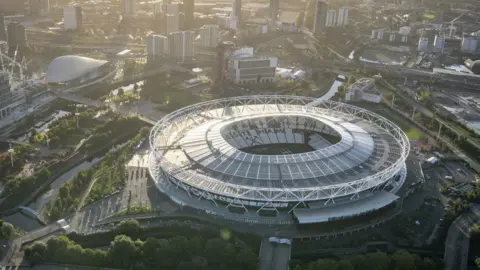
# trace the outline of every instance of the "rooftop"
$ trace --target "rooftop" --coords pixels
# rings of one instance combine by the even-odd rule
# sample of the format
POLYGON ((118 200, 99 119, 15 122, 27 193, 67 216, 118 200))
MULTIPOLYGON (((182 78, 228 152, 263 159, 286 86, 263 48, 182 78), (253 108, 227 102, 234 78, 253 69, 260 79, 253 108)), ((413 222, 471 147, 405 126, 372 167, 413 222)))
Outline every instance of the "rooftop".
POLYGON ((46 73, 45 78, 48 83, 62 83, 70 81, 78 78, 108 63, 108 61, 94 59, 86 57, 74 55, 66 55, 55 58, 49 65, 46 73))

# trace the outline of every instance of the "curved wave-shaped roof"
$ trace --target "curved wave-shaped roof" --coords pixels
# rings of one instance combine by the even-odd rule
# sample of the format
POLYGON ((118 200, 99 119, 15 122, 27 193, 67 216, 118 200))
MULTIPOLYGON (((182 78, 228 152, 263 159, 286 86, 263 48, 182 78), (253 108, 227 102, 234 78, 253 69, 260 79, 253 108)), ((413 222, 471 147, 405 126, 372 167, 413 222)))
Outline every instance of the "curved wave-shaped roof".
POLYGON ((100 67, 107 63, 108 61, 94 59, 86 57, 73 55, 66 55, 55 58, 49 65, 46 73, 45 78, 48 83, 61 83, 76 79, 87 73, 100 67))

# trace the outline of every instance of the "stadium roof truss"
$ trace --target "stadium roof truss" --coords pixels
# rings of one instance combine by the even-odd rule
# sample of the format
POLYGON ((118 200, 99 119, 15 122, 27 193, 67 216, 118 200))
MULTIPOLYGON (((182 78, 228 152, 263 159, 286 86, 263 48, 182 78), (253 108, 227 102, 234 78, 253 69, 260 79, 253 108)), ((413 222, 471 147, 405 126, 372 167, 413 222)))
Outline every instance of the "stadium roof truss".
POLYGON ((189 193, 189 197, 193 191, 200 198, 210 199, 218 206, 215 200, 216 195, 228 197, 230 202, 227 207, 233 204, 242 206, 247 210, 244 205, 245 201, 256 201, 261 202, 259 211, 265 208, 272 208, 276 210, 277 203, 295 203, 290 212, 301 204, 305 205, 306 201, 313 201, 326 200, 325 204, 334 203, 336 198, 348 196, 352 199, 356 198, 360 192, 377 187, 393 178, 397 172, 404 168, 406 158, 409 152, 410 146, 407 136, 399 127, 383 117, 362 108, 343 103, 331 101, 314 102, 315 98, 294 96, 268 95, 264 96, 244 96, 207 101, 189 106, 171 113, 159 121, 152 129, 150 136, 151 155, 150 162, 150 171, 155 180, 159 177, 166 177, 170 175, 180 176, 187 181, 175 181, 176 185, 189 193), (332 116, 361 118, 371 124, 381 128, 393 137, 400 148, 399 157, 395 162, 383 170, 354 181, 323 186, 297 187, 256 187, 241 185, 210 178, 202 174, 171 163, 163 158, 164 154, 175 146, 183 137, 187 130, 194 126, 198 126, 205 122, 222 119, 239 117, 245 114, 259 113, 271 110, 274 106, 277 113, 283 113, 286 117, 290 113, 324 113, 332 116), (220 109, 222 114, 217 114, 220 109))

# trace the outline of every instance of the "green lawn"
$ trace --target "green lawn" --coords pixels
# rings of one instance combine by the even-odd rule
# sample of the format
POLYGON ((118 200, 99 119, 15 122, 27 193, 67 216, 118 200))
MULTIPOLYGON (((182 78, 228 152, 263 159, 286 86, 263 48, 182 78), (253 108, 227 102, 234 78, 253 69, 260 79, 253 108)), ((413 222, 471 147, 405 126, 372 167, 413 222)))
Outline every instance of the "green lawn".
POLYGON ((411 140, 418 140, 423 139, 423 135, 419 133, 416 129, 412 128, 411 128, 407 130, 404 130, 406 134, 410 141, 411 140))

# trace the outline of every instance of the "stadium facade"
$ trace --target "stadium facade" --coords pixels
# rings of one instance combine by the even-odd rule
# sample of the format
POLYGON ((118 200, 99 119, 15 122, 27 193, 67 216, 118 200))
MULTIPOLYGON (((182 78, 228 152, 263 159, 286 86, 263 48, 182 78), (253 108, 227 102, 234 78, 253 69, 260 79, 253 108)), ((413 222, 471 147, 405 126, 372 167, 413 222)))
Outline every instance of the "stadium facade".
POLYGON ((158 188, 177 203, 231 219, 248 221, 269 219, 276 223, 296 221, 301 224, 318 223, 358 216, 388 207, 395 203, 399 197, 395 194, 404 183, 406 175, 405 161, 410 149, 408 138, 400 128, 388 120, 367 110, 347 104, 330 101, 319 102, 313 98, 289 96, 243 96, 204 102, 189 106, 169 114, 156 124, 150 133, 150 173, 158 188))

